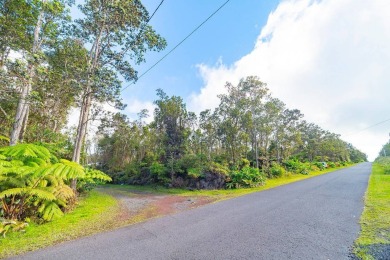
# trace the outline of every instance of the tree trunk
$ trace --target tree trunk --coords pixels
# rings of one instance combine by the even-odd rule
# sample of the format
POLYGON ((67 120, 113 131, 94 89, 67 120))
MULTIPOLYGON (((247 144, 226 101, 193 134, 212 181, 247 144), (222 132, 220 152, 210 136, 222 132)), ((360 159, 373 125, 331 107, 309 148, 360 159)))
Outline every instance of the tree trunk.
POLYGON ((255 136, 255 148, 256 164, 256 168, 259 168, 259 160, 258 149, 257 134, 255 136))
MULTIPOLYGON (((80 160, 82 148, 85 141, 85 138, 87 130, 87 126, 89 118, 90 106, 91 108, 92 94, 90 88, 91 87, 88 87, 84 98, 82 104, 80 111, 79 123, 78 125, 77 132, 73 154, 72 161, 77 162, 75 163, 80 163, 80 160)), ((71 188, 75 191, 76 191, 77 181, 76 179, 72 179, 71 182, 71 188)))
MULTIPOLYGON (((73 162, 80 163, 81 150, 85 141, 86 131, 87 133, 87 127, 92 100, 92 87, 91 76, 95 71, 98 66, 99 52, 101 47, 100 42, 104 29, 104 24, 100 31, 98 36, 93 45, 90 52, 90 63, 91 67, 90 67, 88 75, 87 86, 81 107, 76 139, 75 141, 75 145, 72 160, 73 162)), ((77 183, 77 179, 71 179, 71 187, 76 195, 77 183)))
POLYGON ((22 127, 19 137, 20 142, 23 142, 24 138, 24 135, 26 131, 27 127, 28 120, 29 114, 29 105, 26 110, 26 113, 25 113, 22 125, 22 127))
MULTIPOLYGON (((29 61, 28 72, 28 76, 29 76, 27 85, 23 86, 21 94, 18 103, 15 119, 12 130, 10 136, 10 145, 16 145, 18 142, 21 135, 23 136, 23 125, 27 125, 28 116, 29 104, 28 98, 32 89, 32 85, 33 79, 35 75, 35 68, 34 61, 29 61)), ((32 60, 35 53, 36 54, 40 48, 40 32, 42 25, 44 12, 45 11, 41 10, 34 30, 34 38, 31 55, 32 60)), ((48 0, 42 0, 43 5, 48 0)))

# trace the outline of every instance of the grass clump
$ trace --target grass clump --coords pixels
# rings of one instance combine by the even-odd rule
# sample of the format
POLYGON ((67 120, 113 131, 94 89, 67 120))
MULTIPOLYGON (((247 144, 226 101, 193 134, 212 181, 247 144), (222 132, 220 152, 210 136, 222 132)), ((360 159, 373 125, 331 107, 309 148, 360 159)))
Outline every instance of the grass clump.
POLYGON ((365 207, 360 221, 361 227, 361 232, 358 238, 355 242, 354 252, 355 256, 361 259, 388 259, 385 254, 390 258, 390 252, 387 251, 390 247, 390 174, 386 172, 390 164, 390 157, 386 160, 382 159, 376 161, 373 166, 372 174, 371 174, 365 199, 365 207), (382 258, 383 255, 386 258, 382 258))
POLYGON ((0 238, 0 258, 3 258, 52 245, 61 242, 73 239, 79 237, 95 233, 115 227, 117 224, 115 220, 120 211, 119 202, 109 195, 100 193, 95 191, 92 191, 80 200, 76 209, 60 218, 40 225, 31 222, 29 226, 22 234, 21 232, 9 233, 6 238, 0 238))

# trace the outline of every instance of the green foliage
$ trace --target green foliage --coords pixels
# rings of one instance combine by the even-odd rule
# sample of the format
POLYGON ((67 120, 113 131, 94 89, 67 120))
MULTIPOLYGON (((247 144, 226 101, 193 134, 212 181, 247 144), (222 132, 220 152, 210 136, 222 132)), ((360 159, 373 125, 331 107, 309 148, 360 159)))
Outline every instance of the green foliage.
POLYGON ((205 171, 208 172, 213 173, 218 175, 227 176, 229 175, 229 171, 228 167, 223 165, 219 163, 213 162, 211 162, 206 166, 205 171))
POLYGON ((169 178, 167 176, 168 171, 164 164, 162 164, 158 162, 153 162, 151 166, 149 168, 151 174, 156 178, 158 182, 165 184, 169 182, 169 178))
POLYGON ((106 174, 101 171, 96 169, 86 168, 85 170, 85 174, 84 176, 79 178, 78 181, 77 186, 77 190, 80 192, 92 190, 95 187, 100 184, 103 184, 107 182, 111 182, 112 178, 106 174))
POLYGON ((5 238, 7 233, 10 232, 24 231, 25 227, 29 226, 28 225, 28 223, 23 221, 11 220, 3 219, 5 218, 0 218, 0 235, 1 235, 5 238))
POLYGON ((62 216, 68 205, 69 201, 73 201, 75 195, 72 189, 68 185, 70 179, 77 178, 83 180, 86 184, 95 183, 98 181, 111 181, 110 177, 99 171, 95 170, 86 170, 79 164, 62 159, 58 160, 44 147, 32 144, 19 144, 14 146, 0 147, 0 199, 2 203, 2 207, 0 214, 3 218, 14 220, 22 220, 28 217, 39 218, 48 221, 62 216))
POLYGON ((238 171, 234 171, 230 173, 229 178, 226 184, 226 187, 231 189, 232 188, 242 188, 257 187, 265 184, 265 178, 263 174, 258 170, 260 169, 249 167, 245 167, 238 171))
POLYGON ((383 170, 384 174, 390 174, 390 157, 386 156, 388 157, 379 157, 375 160, 375 164, 376 162, 383 170))
POLYGON ((316 166, 318 169, 323 170, 325 169, 325 164, 324 166, 323 162, 313 162, 312 164, 316 166))
POLYGON ((270 167, 269 171, 271 178, 277 178, 282 177, 285 173, 286 172, 284 168, 280 165, 276 163, 272 163, 271 167, 270 167))
POLYGON ((390 157, 378 157, 372 165, 372 171, 365 196, 364 209, 360 221, 361 227, 361 231, 355 243, 353 251, 359 259, 385 259, 386 251, 390 244, 390 174, 385 172, 390 163, 390 157), (381 254, 376 254, 376 251, 380 251, 384 249, 384 258, 380 258, 381 254))

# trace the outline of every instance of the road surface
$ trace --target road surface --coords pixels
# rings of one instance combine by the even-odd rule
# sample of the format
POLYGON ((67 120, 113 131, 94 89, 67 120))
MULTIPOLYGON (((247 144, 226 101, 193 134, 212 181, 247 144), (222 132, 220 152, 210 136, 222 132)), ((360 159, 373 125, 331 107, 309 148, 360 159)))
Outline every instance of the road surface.
POLYGON ((363 209, 363 199, 371 169, 371 163, 363 163, 353 167, 269 190, 252 194, 163 217, 139 224, 65 243, 17 257, 17 259, 111 259, 268 259, 347 259, 352 245, 360 230, 358 222, 363 209))

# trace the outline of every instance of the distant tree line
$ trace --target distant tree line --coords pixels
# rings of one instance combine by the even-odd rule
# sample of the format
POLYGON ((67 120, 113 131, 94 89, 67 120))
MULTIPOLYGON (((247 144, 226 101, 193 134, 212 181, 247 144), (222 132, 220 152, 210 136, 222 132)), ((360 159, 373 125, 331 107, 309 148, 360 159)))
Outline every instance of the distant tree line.
MULTIPOLYGON (((286 172, 305 173, 322 168, 325 162, 332 166, 353 162, 367 161, 366 155, 341 139, 338 135, 322 129, 316 125, 305 121, 300 111, 296 109, 288 109, 282 101, 272 96, 267 86, 256 77, 251 76, 241 80, 237 85, 226 83, 227 94, 219 95, 220 102, 216 110, 204 110, 198 115, 187 110, 182 98, 177 96, 169 96, 161 89, 157 90, 157 97, 155 101, 154 120, 149 124, 143 122, 148 112, 144 109, 139 115, 139 119, 131 122, 125 115, 117 114, 101 126, 99 133, 98 153, 93 157, 98 166, 109 174, 119 183, 163 183, 175 186, 191 186, 203 188, 225 187, 234 180, 233 176, 241 175, 249 181, 257 176, 263 176, 254 185, 261 183, 265 177, 273 177, 282 175, 286 172)), ((230 186, 252 186, 244 184, 234 183, 230 186)))

